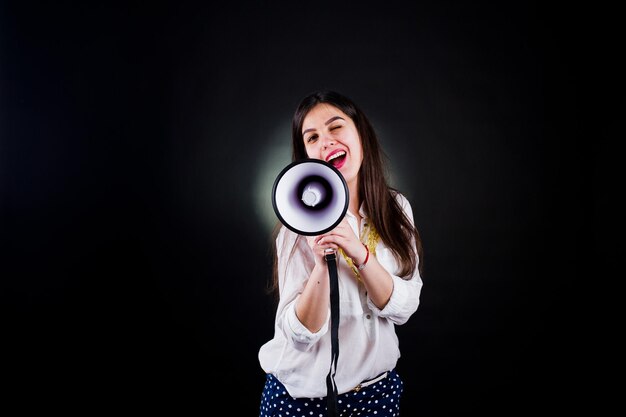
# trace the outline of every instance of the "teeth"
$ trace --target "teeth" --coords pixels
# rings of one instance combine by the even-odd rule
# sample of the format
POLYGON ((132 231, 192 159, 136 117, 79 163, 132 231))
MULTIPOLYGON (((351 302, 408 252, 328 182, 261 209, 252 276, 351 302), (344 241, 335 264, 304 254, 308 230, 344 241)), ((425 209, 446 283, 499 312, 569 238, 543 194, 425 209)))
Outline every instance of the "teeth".
POLYGON ((338 157, 343 156, 346 154, 343 150, 332 155, 328 160, 329 161, 330 161, 338 157))

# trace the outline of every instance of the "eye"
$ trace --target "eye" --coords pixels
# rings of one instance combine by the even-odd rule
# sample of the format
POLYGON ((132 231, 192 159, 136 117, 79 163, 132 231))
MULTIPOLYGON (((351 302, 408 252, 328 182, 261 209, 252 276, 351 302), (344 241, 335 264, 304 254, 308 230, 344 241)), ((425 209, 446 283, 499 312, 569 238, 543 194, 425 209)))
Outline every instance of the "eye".
POLYGON ((342 127, 341 125, 336 125, 334 126, 333 126, 329 129, 332 131, 333 131, 342 127))
POLYGON ((317 141, 318 135, 316 134, 312 134, 314 135, 309 136, 306 140, 307 143, 311 143, 315 141, 316 139, 317 141))

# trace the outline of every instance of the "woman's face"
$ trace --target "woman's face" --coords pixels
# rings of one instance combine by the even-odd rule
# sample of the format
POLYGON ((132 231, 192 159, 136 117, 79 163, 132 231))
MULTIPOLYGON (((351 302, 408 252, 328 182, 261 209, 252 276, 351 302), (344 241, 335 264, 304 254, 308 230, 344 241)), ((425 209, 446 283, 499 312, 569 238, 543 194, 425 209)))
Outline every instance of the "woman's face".
POLYGON ((330 163, 340 171, 348 184, 356 180, 363 158, 361 141, 355 125, 351 118, 334 106, 321 102, 311 109, 304 119, 302 127, 302 134, 305 147, 308 157, 323 160, 330 163))

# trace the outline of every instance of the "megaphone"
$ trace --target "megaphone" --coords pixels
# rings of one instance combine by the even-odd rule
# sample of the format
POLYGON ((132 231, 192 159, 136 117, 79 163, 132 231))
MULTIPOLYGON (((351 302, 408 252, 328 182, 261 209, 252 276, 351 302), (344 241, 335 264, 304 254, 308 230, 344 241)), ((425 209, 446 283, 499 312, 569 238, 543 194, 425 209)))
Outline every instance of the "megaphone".
MULTIPOLYGON (((323 160, 307 159, 292 162, 281 171, 275 180, 272 191, 272 205, 277 216, 286 227, 298 234, 310 236, 323 234, 335 228, 341 221, 347 212, 349 200, 349 192, 345 179, 338 169, 323 160)), ((338 337, 339 319, 339 290, 336 254, 334 249, 325 249, 325 259, 328 264, 330 287, 331 333, 331 359, 330 370, 326 378, 327 392, 327 405, 330 416, 338 416, 337 389, 334 379, 339 353, 339 341, 338 337)))
POLYGON ((275 213, 281 222, 289 229, 301 235, 311 236, 323 234, 335 228, 341 221, 347 212, 349 200, 349 192, 345 179, 338 169, 323 160, 313 159, 303 159, 289 164, 280 172, 275 181, 272 190, 272 203, 275 213))

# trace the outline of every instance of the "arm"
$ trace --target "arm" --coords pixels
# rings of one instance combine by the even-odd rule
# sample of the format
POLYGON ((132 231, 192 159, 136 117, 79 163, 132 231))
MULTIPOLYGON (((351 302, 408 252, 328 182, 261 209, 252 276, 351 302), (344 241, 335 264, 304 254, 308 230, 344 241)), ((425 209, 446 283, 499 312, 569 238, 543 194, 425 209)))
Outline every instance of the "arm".
MULTIPOLYGON (((419 305, 421 290, 423 283, 419 272, 419 268, 415 268, 411 277, 407 279, 391 273, 391 278, 393 282, 393 291, 387 303, 381 309, 374 299, 368 300, 368 303, 373 312, 381 317, 385 317, 397 324, 404 324, 417 309, 419 305)), ((389 249, 384 248, 377 251, 377 259, 378 263, 383 265, 390 271, 395 271, 397 267, 396 261, 389 249)), ((400 205, 411 222, 414 223, 412 209, 407 199, 399 193, 396 197, 399 201, 400 205)), ((414 251, 416 251, 415 242, 411 242, 414 251)))
MULTIPOLYGON (((392 277, 388 271, 382 266, 374 256, 369 256, 366 266, 360 273, 362 279, 368 293, 368 296, 377 307, 381 309, 387 304, 393 292, 394 284, 392 277)), ((326 234, 319 239, 319 243, 323 245, 328 244, 333 244, 342 248, 345 253, 357 264, 362 264, 368 255, 368 251, 355 234, 345 217, 338 226, 330 232, 326 234)))
POLYGON ((329 307, 330 289, 328 274, 328 268, 323 257, 323 247, 312 248, 311 243, 315 241, 312 237, 305 239, 283 228, 276 239, 278 261, 279 291, 280 298, 276 316, 276 325, 282 332, 298 349, 305 350, 320 339, 327 331, 330 313, 329 307), (310 255, 313 248, 315 257, 310 255))
MULTIPOLYGON (((397 270, 397 264, 390 251, 384 247, 377 251, 377 257, 370 256, 364 269, 360 270, 360 275, 366 288, 368 296, 368 303, 373 312, 382 317, 386 317, 397 324, 405 323, 418 307, 422 283, 417 267, 410 279, 405 279, 393 273, 397 270)), ((333 243, 341 247, 347 255, 357 264, 361 264, 366 260, 367 250, 355 234, 345 218, 335 229, 321 237, 320 244, 333 243)), ((407 199, 400 194, 396 194, 400 205, 409 219, 413 222, 412 209, 407 199)), ((415 242, 411 242, 415 251, 415 242)))

